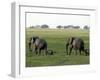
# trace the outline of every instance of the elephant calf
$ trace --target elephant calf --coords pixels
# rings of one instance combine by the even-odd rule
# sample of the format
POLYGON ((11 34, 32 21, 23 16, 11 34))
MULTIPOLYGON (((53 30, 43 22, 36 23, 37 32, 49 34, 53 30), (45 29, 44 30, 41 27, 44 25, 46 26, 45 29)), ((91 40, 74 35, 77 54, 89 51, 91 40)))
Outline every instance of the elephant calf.
POLYGON ((47 50, 47 54, 50 55, 54 55, 54 53, 57 53, 55 51, 51 50, 47 50))
POLYGON ((81 51, 85 52, 86 56, 88 53, 89 52, 85 49, 84 48, 84 41, 80 38, 75 37, 71 37, 69 38, 68 39, 66 45, 66 51, 68 55, 70 55, 72 51, 72 49, 74 49, 76 54, 77 54, 77 51, 78 49, 81 56, 81 51), (69 49, 69 50, 68 51, 68 49, 69 49))
POLYGON ((89 49, 85 49, 84 52, 85 50, 86 56, 89 55, 89 49))

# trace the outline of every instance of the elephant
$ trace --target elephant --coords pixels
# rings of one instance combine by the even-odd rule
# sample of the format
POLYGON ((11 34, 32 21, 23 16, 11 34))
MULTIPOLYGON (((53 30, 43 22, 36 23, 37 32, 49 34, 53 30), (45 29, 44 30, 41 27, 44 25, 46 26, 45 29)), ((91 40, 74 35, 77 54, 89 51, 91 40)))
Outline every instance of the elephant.
POLYGON ((81 56, 81 52, 82 50, 85 54, 85 55, 89 54, 88 50, 84 48, 84 41, 80 38, 75 37, 72 37, 68 38, 66 45, 66 49, 67 55, 70 55, 72 51, 72 49, 74 49, 77 56, 77 51, 78 49, 81 56), (69 48, 69 52, 68 50, 69 48))
POLYGON ((54 53, 57 53, 55 51, 51 50, 47 50, 47 54, 50 55, 54 55, 54 53))
POLYGON ((84 52, 85 50, 86 56, 89 55, 89 49, 85 49, 84 52))
POLYGON ((37 54, 35 55, 39 54, 40 55, 41 54, 41 50, 44 50, 46 55, 47 55, 47 45, 48 47, 46 40, 40 38, 36 36, 34 36, 30 38, 29 47, 30 48, 32 47, 30 47, 33 43, 35 46, 34 52, 37 54))

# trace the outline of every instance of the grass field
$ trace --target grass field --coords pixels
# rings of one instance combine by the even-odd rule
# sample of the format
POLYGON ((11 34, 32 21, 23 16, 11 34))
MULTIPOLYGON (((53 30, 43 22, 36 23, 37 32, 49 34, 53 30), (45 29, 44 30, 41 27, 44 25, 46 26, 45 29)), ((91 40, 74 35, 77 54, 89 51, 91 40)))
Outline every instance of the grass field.
MULTIPOLYGON (((89 30, 83 30, 69 29, 63 30, 65 29, 35 29, 27 28, 26 31, 26 67, 35 67, 39 66, 37 67, 42 66, 51 66, 66 65, 76 65, 85 64, 89 64, 89 56, 85 56, 85 55, 83 52, 82 55, 79 55, 79 52, 78 55, 75 55, 74 51, 72 51, 72 55, 68 56, 70 55, 66 55, 65 48, 66 39, 69 37, 73 36, 82 38, 84 40, 85 44, 85 48, 89 48, 89 30), (42 51, 41 55, 37 55, 28 49, 28 46, 29 38, 33 36, 38 36, 46 40, 48 44, 48 49, 50 49, 55 51, 57 52, 53 55, 50 55, 46 56, 43 51, 42 51)), ((34 49, 34 46, 33 47, 34 49)))

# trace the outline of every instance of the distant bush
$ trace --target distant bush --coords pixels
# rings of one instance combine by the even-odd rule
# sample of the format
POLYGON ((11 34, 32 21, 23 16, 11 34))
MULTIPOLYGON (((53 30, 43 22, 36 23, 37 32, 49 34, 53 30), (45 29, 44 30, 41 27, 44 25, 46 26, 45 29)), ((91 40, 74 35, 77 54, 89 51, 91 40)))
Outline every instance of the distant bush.
POLYGON ((49 26, 45 24, 40 26, 42 27, 40 28, 49 28, 49 26))
POLYGON ((59 25, 55 28, 61 29, 62 28, 64 27, 60 25, 59 25))
POLYGON ((76 29, 80 29, 80 26, 75 26, 72 28, 76 29))
POLYGON ((83 29, 89 29, 89 26, 85 25, 83 29))

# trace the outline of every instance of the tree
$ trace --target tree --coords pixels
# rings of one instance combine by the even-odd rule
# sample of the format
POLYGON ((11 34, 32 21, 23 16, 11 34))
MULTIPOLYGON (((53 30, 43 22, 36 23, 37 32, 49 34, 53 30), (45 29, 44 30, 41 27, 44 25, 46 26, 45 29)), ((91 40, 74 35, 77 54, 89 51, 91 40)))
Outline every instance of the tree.
POLYGON ((68 29, 69 27, 68 26, 64 26, 64 29, 68 29))
POLYGON ((40 28, 49 28, 49 26, 45 24, 40 26, 42 27, 40 28))
POLYGON ((84 28, 85 29, 89 29, 89 26, 85 25, 84 28))
POLYGON ((76 29, 80 29, 80 26, 75 26, 72 28, 76 29))
POLYGON ((73 29, 74 26, 72 25, 68 25, 67 28, 72 29, 73 29))
POLYGON ((59 25, 55 28, 61 29, 62 28, 64 27, 60 25, 59 25))

